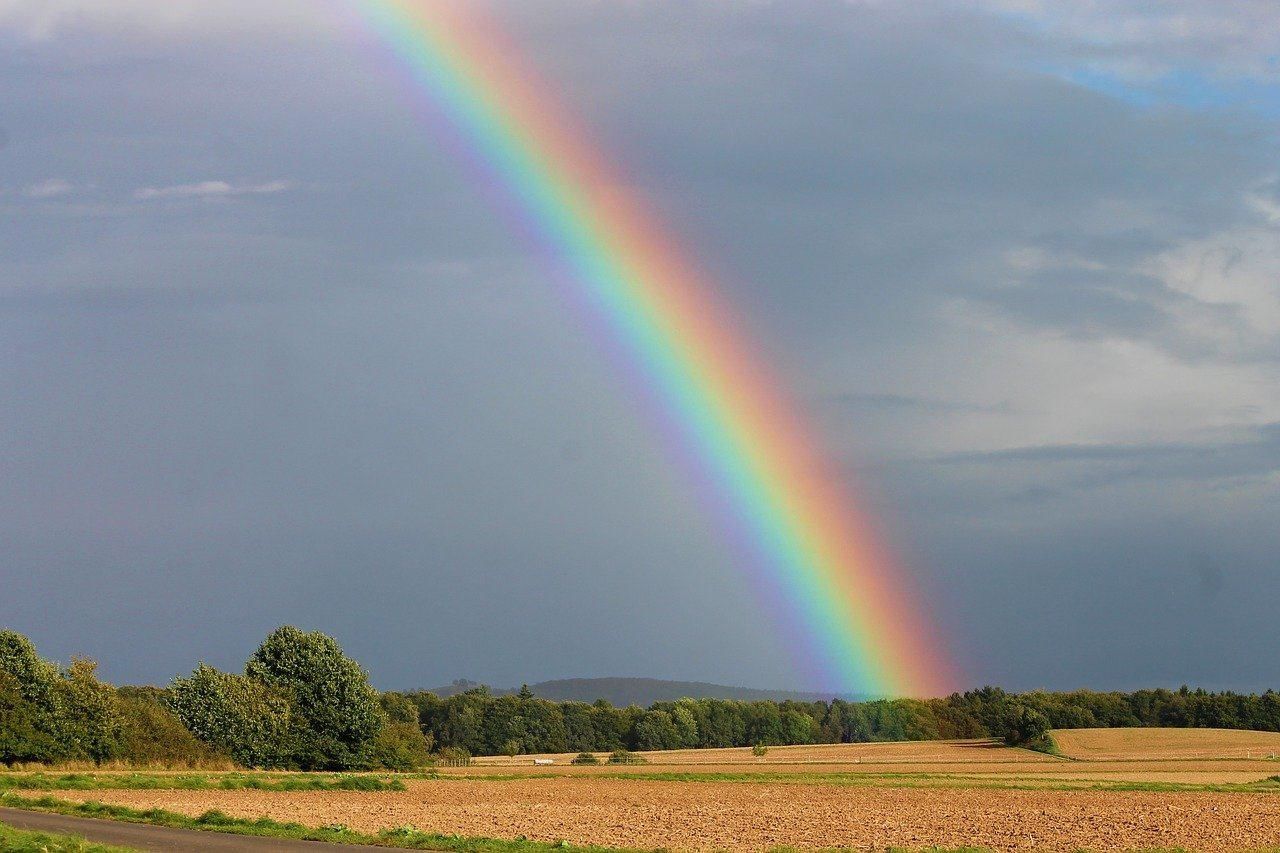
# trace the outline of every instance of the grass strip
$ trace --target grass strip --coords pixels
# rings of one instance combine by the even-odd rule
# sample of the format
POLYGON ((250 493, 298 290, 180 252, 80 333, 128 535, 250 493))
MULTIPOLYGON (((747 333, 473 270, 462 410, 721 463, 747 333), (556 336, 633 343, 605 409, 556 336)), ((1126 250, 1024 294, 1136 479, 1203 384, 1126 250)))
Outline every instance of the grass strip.
POLYGON ((82 817, 99 818, 182 829, 213 831, 243 835, 420 850, 453 851, 460 853, 538 853, 571 848, 592 853, 643 853, 637 850, 572 844, 568 842, 539 842, 521 838, 509 840, 431 833, 409 826, 386 830, 376 835, 362 833, 340 825, 309 827, 296 823, 281 823, 265 817, 253 820, 232 817, 218 810, 208 810, 197 818, 161 809, 140 810, 94 802, 74 803, 50 797, 28 798, 5 792, 0 794, 0 805, 10 807, 82 817))
POLYGON ((439 780, 502 782, 554 778, 601 779, 690 783, 787 784, 812 784, 857 787, 888 787, 897 788, 926 787, 989 790, 1050 791, 1126 791, 1167 793, 1186 792, 1222 793, 1280 793, 1280 776, 1244 783, 1193 783, 1117 781, 1098 779, 1057 780, 1047 779, 1037 782, 997 779, 951 774, 918 773, 846 773, 743 773, 654 771, 587 774, 525 774, 483 775, 441 774, 439 780))
POLYGON ((49 791, 72 790, 221 790, 300 791, 403 791, 407 789, 403 781, 394 778, 388 779, 365 775, 319 774, 294 774, 271 777, 266 775, 234 773, 228 774, 100 774, 73 773, 65 774, 6 774, 0 774, 0 790, 40 790, 49 791))
POLYGON ((0 850, 9 853, 136 853, 130 848, 106 845, 90 842, 75 836, 23 830, 0 824, 0 850))

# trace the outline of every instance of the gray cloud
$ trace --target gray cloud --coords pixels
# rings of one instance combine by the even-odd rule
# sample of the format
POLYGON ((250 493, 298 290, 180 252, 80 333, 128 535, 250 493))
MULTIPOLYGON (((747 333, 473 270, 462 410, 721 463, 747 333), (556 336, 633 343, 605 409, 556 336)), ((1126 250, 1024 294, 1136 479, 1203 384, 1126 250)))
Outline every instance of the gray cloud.
MULTIPOLYGON (((584 320, 574 297, 496 214, 490 192, 444 142, 429 111, 366 32, 327 20, 283 33, 297 4, 103 4, 0 2, 0 124, 9 130, 0 242, 1 541, 6 544, 0 621, 30 632, 50 655, 96 654, 115 679, 165 679, 202 658, 232 666, 272 625, 290 620, 337 633, 386 687, 436 683, 463 675, 505 683, 572 675, 641 674, 785 687, 809 687, 782 640, 775 594, 740 566, 584 320), (36 200, 21 193, 53 177, 94 191, 36 200)), ((1189 74, 1253 75, 1248 39, 1204 32, 1176 45, 1145 22, 1115 32, 1101 13, 1040 4, 1016 14, 964 4, 617 4, 542 2, 502 5, 497 12, 641 193, 704 262, 767 359, 819 425, 821 437, 901 550, 973 679, 1016 687, 1180 683, 1257 688, 1277 680, 1274 658, 1248 648, 1273 622, 1280 411, 1274 116, 1238 103, 1206 107, 1187 97, 1149 107, 1064 72, 1092 70, 1091 37, 1189 74), (1237 51, 1217 64, 1208 44, 1237 51)), ((1263 8, 1242 3, 1229 18, 1255 26, 1263 8)))

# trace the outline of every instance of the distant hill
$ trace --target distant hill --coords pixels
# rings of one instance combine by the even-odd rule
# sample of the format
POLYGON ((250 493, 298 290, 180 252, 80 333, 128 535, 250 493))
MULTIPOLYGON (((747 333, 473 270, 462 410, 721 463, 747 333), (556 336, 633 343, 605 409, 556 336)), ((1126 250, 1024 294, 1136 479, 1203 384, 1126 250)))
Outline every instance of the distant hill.
MULTIPOLYGON (((644 706, 663 701, 672 701, 682 698, 708 698, 753 701, 765 700, 810 702, 835 698, 836 694, 746 688, 701 682, 663 680, 648 678, 572 678, 547 681, 528 685, 535 695, 548 700, 593 702, 601 697, 616 706, 638 705, 644 706)), ((482 686, 479 682, 460 679, 447 686, 431 689, 437 696, 446 697, 482 686)), ((517 694, 519 688, 490 688, 496 696, 517 694)), ((840 695, 842 699, 857 700, 856 696, 840 695)))

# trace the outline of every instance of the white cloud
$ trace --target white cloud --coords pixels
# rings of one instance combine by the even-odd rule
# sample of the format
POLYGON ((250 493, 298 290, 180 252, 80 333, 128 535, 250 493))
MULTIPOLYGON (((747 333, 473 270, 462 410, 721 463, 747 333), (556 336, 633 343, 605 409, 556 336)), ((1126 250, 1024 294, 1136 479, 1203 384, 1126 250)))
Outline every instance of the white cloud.
POLYGON ((204 198, 221 198, 245 195, 273 194, 289 190, 292 184, 283 180, 275 180, 259 184, 243 184, 237 185, 224 181, 218 180, 161 187, 144 187, 135 191, 134 198, 141 200, 204 198))
POLYGON ((75 188, 69 181, 59 178, 52 178, 27 186, 23 191, 24 196, 34 199, 47 199, 67 195, 73 192, 75 188))
POLYGON ((1155 4, 1140 0, 986 0, 988 8, 1009 12, 1033 21, 1051 35, 1075 42, 1090 56, 1125 78, 1140 79, 1168 73, 1173 63, 1190 60, 1213 68, 1216 72, 1273 79, 1280 77, 1280 67, 1276 62, 1276 33, 1280 31, 1280 5, 1273 0, 1222 0, 1216 3, 1199 0, 1169 0, 1155 4))

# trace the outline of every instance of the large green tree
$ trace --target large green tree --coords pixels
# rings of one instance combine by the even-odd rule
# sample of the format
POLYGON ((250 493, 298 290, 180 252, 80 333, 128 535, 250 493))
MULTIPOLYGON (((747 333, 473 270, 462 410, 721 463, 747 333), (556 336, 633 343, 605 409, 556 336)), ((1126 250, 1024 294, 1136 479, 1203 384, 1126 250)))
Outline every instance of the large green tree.
POLYGON ((173 680, 169 693, 169 705, 188 730, 202 741, 232 756, 237 762, 252 767, 280 767, 295 764, 291 739, 291 710, 288 702, 280 692, 258 681, 242 676, 223 672, 201 663, 189 678, 173 680))
POLYGON ((279 692, 288 702, 291 712, 291 746, 295 762, 304 768, 339 770, 357 769, 370 765, 372 747, 386 721, 376 692, 369 683, 367 675, 355 661, 346 656, 336 640, 320 632, 306 632, 292 626, 284 626, 272 632, 250 658, 246 666, 246 677, 279 692))

